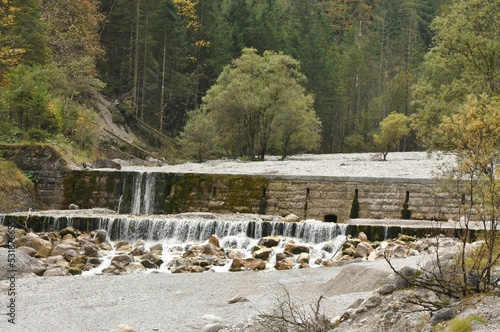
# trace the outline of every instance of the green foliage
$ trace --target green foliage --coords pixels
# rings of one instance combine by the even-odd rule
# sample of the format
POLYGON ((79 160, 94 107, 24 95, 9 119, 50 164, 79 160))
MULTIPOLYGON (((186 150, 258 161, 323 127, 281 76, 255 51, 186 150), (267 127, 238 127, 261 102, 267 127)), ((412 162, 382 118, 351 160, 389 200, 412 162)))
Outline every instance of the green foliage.
POLYGON ((253 160, 257 156, 262 160, 271 148, 284 158, 290 154, 298 151, 311 150, 318 146, 320 123, 312 108, 313 102, 313 95, 307 94, 302 84, 306 78, 301 74, 298 62, 290 57, 282 54, 266 51, 263 56, 259 56, 255 49, 244 49, 241 57, 235 60, 231 66, 226 67, 216 83, 207 93, 203 99, 204 105, 211 114, 217 126, 223 147, 233 156, 246 156, 253 160))
POLYGON ((378 133, 374 134, 373 138, 376 145, 379 150, 383 155, 384 160, 386 160, 386 157, 389 152, 395 149, 399 146, 401 139, 408 135, 410 131, 409 124, 409 118, 403 114, 395 113, 390 113, 385 119, 381 121, 379 125, 379 129, 378 133))
POLYGON ((446 331, 453 332, 469 332, 473 331, 472 321, 476 321, 482 323, 486 323, 486 319, 484 317, 477 315, 469 315, 467 316, 462 318, 458 317, 453 319, 446 323, 447 329, 446 327, 446 331))
POLYGON ((209 114, 202 110, 196 110, 198 111, 193 111, 188 114, 188 120, 179 140, 183 153, 199 162, 202 162, 206 160, 217 156, 220 152, 218 135, 215 122, 209 114))
POLYGON ((435 32, 434 45, 425 58, 423 77, 415 88, 415 100, 419 111, 414 122, 419 137, 429 146, 434 146, 439 143, 439 138, 436 134, 436 129, 441 121, 442 115, 449 115, 457 112, 470 94, 479 95, 484 93, 488 95, 497 94, 500 88, 499 82, 500 78, 500 44, 498 40, 498 32, 500 28, 500 5, 498 1, 481 0, 463 1, 453 0, 443 15, 436 17, 431 26, 435 32))

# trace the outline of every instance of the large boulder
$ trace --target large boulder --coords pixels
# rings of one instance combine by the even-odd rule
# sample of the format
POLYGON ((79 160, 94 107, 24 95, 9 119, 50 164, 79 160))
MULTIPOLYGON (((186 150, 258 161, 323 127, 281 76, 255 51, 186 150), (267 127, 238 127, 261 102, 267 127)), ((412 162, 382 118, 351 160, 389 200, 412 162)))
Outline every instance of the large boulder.
MULTIPOLYGON (((16 277, 33 276, 33 274, 42 275, 47 269, 47 265, 42 262, 38 259, 31 257, 23 252, 19 250, 15 252, 15 261, 16 277)), ((11 268, 9 265, 8 257, 9 251, 5 248, 0 248, 0 280, 7 279, 10 275, 9 271, 11 268)))
POLYGON ((369 255, 373 250, 373 249, 369 243, 365 242, 360 242, 356 247, 356 249, 353 256, 355 258, 359 257, 364 258, 369 256, 369 255))
POLYGON ((280 236, 268 236, 260 239, 258 243, 258 246, 263 246, 268 248, 272 248, 273 247, 278 246, 279 242, 280 242, 281 238, 280 236))
POLYGON ((48 270, 46 270, 43 274, 44 277, 63 276, 71 276, 71 275, 67 269, 63 267, 55 267, 48 270))
POLYGON ((301 245, 293 243, 287 243, 285 246, 284 251, 294 253, 292 254, 297 255, 301 253, 309 253, 310 251, 310 247, 305 245, 301 245))
POLYGON ((252 253, 252 256, 255 258, 261 259, 266 261, 269 260, 270 256, 272 255, 273 251, 271 248, 267 248, 265 247, 257 250, 252 253))
POLYGON ((42 239, 41 237, 33 233, 29 233, 21 236, 15 240, 16 247, 27 246, 37 250, 36 256, 44 258, 51 255, 52 248, 52 244, 50 241, 42 239))
POLYGON ((74 246, 70 244, 64 243, 60 243, 53 247, 53 248, 51 252, 51 256, 60 256, 58 255, 64 256, 65 253, 70 250, 74 250, 78 249, 74 246))

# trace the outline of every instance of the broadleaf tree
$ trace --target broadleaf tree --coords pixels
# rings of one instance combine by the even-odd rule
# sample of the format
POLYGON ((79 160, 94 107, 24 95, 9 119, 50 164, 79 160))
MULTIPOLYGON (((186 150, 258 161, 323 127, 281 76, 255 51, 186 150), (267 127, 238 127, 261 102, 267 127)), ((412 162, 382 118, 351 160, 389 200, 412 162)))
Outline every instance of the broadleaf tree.
POLYGON ((405 136, 409 134, 410 130, 409 125, 409 119, 406 115, 399 113, 394 112, 390 114, 380 122, 378 132, 373 135, 374 142, 379 150, 382 154, 385 161, 389 152, 394 150, 399 146, 400 142, 405 136))
POLYGON ((293 152, 311 151, 318 147, 320 139, 320 122, 313 109, 314 97, 307 93, 303 85, 306 79, 300 71, 299 63, 289 56, 268 51, 261 56, 253 48, 245 48, 242 52, 242 56, 225 67, 216 84, 211 87, 203 99, 203 106, 210 114, 216 124, 222 148, 230 155, 234 157, 245 156, 252 160, 256 158, 263 160, 266 154, 270 152, 280 154, 283 158, 293 152))

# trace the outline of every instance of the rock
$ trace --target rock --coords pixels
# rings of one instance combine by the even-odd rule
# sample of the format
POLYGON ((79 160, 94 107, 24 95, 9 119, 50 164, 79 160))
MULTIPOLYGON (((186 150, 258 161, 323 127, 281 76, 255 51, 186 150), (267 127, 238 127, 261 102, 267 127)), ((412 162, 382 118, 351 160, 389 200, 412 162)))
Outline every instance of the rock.
POLYGON ((47 257, 45 261, 49 266, 53 265, 56 266, 65 267, 69 267, 69 263, 62 255, 58 255, 56 256, 51 256, 47 257))
POLYGON ((310 247, 304 245, 300 245, 292 243, 287 243, 285 246, 284 251, 293 253, 293 254, 297 255, 304 252, 307 253, 309 253, 310 249, 310 247))
POLYGON ((82 269, 81 269, 77 267, 70 267, 69 266, 68 271, 71 275, 81 275, 82 273, 82 269))
POLYGON ((214 323, 206 325, 199 331, 204 332, 217 332, 223 330, 221 329, 225 329, 225 326, 220 323, 214 323))
POLYGON ((294 262, 292 258, 286 258, 276 262, 274 267, 275 267, 276 270, 288 270, 293 268, 294 266, 294 262))
MULTIPOLYGON (((39 260, 28 255, 22 251, 17 251, 15 259, 16 259, 16 277, 27 276, 35 274, 41 276, 47 269, 47 265, 39 260)), ((9 276, 9 272, 10 268, 8 264, 8 254, 9 252, 7 248, 0 248, 0 280, 5 279, 9 276)))
POLYGON ((67 227, 58 232, 62 238, 67 235, 69 234, 70 235, 74 238, 78 237, 77 236, 77 231, 72 227, 67 227))
POLYGON ((272 255, 273 251, 271 248, 262 248, 258 250, 253 252, 252 255, 254 258, 261 259, 266 261, 269 260, 270 256, 272 255))
MULTIPOLYGON (((322 260, 321 265, 322 265, 326 267, 331 267, 335 264, 334 263, 333 259, 327 259, 323 261, 322 260)), ((349 255, 348 257, 350 257, 349 255)))
POLYGON ((74 267, 83 268, 83 267, 87 262, 87 257, 83 255, 79 256, 77 256, 72 258, 69 263, 70 268, 71 267, 74 267))
POLYGON ((291 213, 287 215, 283 218, 284 221, 289 222, 299 222, 300 220, 300 218, 296 215, 291 213))
POLYGON ((381 297, 377 295, 369 298, 367 300, 363 302, 363 305, 367 308, 373 308, 380 305, 382 301, 381 297))
POLYGON ((368 237, 367 236, 364 232, 360 232, 358 235, 359 241, 360 239, 363 243, 364 242, 368 241, 368 237))
POLYGON ((279 242, 281 241, 281 237, 279 236, 267 236, 269 237, 264 237, 259 240, 258 245, 259 246, 263 246, 268 248, 272 248, 273 247, 278 246, 279 242))
POLYGON ((137 272, 145 270, 145 268, 143 264, 136 262, 131 262, 124 267, 125 271, 125 272, 130 273, 137 272))
POLYGON ((297 260, 298 263, 303 264, 307 263, 308 265, 310 258, 309 253, 302 253, 298 255, 297 260))
POLYGON ((69 276, 71 275, 67 269, 63 267, 57 267, 53 268, 46 270, 43 274, 44 277, 63 276, 69 276))
POLYGON ((137 332, 134 328, 124 324, 119 324, 115 331, 116 332, 137 332))
POLYGON ((90 234, 86 233, 85 233, 78 235, 76 239, 79 244, 82 245, 83 245, 90 242, 95 242, 90 234))
POLYGON ((152 251, 163 251, 163 244, 159 243, 153 245, 148 248, 152 251))
POLYGON ((100 159, 98 159, 93 161, 92 164, 92 168, 108 168, 120 170, 121 169, 121 165, 118 163, 110 159, 104 158, 100 159))
POLYGON ((353 256, 355 258, 359 257, 364 258, 368 256, 373 250, 373 249, 369 244, 365 242, 362 242, 357 245, 357 246, 353 256))
POLYGON ((240 259, 244 259, 246 255, 244 252, 238 249, 226 249, 226 254, 229 259, 240 258, 240 259))
POLYGON ((242 296, 238 295, 226 301, 226 303, 231 304, 239 302, 246 302, 250 301, 246 298, 242 296))
POLYGON ((230 265, 229 271, 236 272, 234 271, 253 270, 264 270, 266 266, 266 262, 260 259, 252 258, 243 259, 235 258, 232 262, 231 267, 230 265))
POLYGON ((53 248, 51 252, 51 256, 56 256, 60 255, 62 256, 69 250, 74 250, 77 248, 73 246, 73 245, 65 243, 62 243, 58 244, 53 248))
POLYGON ((35 257, 38 251, 33 248, 25 246, 22 246, 16 249, 26 254, 31 257, 35 257))
POLYGON ((219 238, 216 236, 218 235, 212 234, 208 240, 208 243, 218 248, 220 248, 219 238))
POLYGON ((71 204, 70 204, 68 208, 71 210, 77 210, 81 208, 77 205, 73 203, 71 204))
POLYGON ((416 269, 406 266, 404 267, 398 271, 394 277, 395 288, 399 290, 400 289, 402 289, 410 287, 410 282, 411 284, 414 280, 416 276, 416 269))
POLYGON ((33 233, 29 233, 21 236, 15 240, 16 247, 25 246, 33 248, 37 251, 36 257, 43 257, 41 258, 50 257, 52 249, 52 245, 50 241, 42 239, 37 235, 33 233))
POLYGON ((224 252, 220 248, 209 243, 206 244, 202 246, 201 254, 212 256, 223 259, 226 257, 225 256, 224 252))
POLYGON ((84 252, 85 255, 89 257, 99 257, 99 249, 96 244, 90 243, 86 243, 82 248, 84 252))
POLYGON ((292 258, 294 257, 293 253, 284 251, 286 252, 279 252, 275 254, 276 261, 278 261, 282 260, 286 258, 292 258))
POLYGON ((347 244, 342 251, 343 256, 344 255, 353 256, 355 252, 355 246, 351 244, 347 244))
POLYGON ((99 245, 102 250, 108 250, 106 251, 112 250, 112 248, 111 244, 107 243, 100 243, 99 245))
POLYGON ((107 242, 107 233, 105 230, 101 229, 95 232, 94 239, 98 244, 107 242))
POLYGON ((393 293, 396 289, 395 285, 393 284, 387 284, 380 286, 376 291, 378 294, 383 295, 388 295, 393 293))
POLYGON ((158 266, 149 260, 147 259, 145 259, 140 262, 144 267, 150 269, 154 269, 152 268, 157 269, 158 267, 158 266))
POLYGON ((158 267, 163 263, 163 260, 159 259, 154 253, 149 252, 141 256, 140 257, 141 260, 148 260, 154 264, 158 267))
POLYGON ((435 325, 441 322, 450 320, 454 318, 456 314, 454 310, 451 308, 443 308, 434 312, 430 320, 431 325, 435 325))
POLYGON ((113 257, 110 264, 120 269, 122 269, 126 266, 134 261, 133 257, 128 255, 119 255, 114 257, 113 257))

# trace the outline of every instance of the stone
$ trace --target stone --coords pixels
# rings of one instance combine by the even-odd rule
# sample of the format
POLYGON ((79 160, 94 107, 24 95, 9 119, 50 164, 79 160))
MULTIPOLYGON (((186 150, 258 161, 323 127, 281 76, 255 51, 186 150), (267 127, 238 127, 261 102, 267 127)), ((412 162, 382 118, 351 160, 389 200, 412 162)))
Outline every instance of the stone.
POLYGON ((284 251, 285 252, 279 252, 275 254, 276 261, 278 261, 282 260, 286 258, 292 258, 294 257, 293 253, 284 251))
POLYGON ((255 258, 265 260, 265 261, 269 260, 270 256, 272 255, 273 251, 271 248, 265 248, 265 247, 253 252, 252 255, 255 258))
POLYGON ((85 255, 89 257, 99 257, 99 249, 96 244, 90 243, 86 243, 82 248, 84 252, 85 255))
POLYGON ((393 284, 385 284, 381 286, 375 291, 379 294, 382 295, 387 295, 391 294, 396 290, 396 286, 393 284))
POLYGON ((309 253, 310 249, 310 247, 303 245, 296 244, 292 243, 287 243, 285 246, 284 251, 293 253, 293 254, 297 255, 304 252, 309 253))
POLYGON ((308 264, 310 259, 309 253, 300 253, 297 258, 297 262, 301 264, 308 264))
POLYGON ((119 241, 115 241, 114 245, 116 250, 117 250, 122 247, 126 246, 131 247, 129 242, 127 241, 121 240, 117 240, 119 241))
POLYGON ((148 248, 152 251, 163 251, 163 244, 159 243, 157 243, 152 245, 148 248))
POLYGON ((141 261, 142 260, 148 260, 154 264, 158 267, 164 262, 158 257, 158 256, 151 252, 150 252, 140 256, 141 261))
POLYGON ((286 222, 299 222, 300 220, 300 218, 296 215, 292 213, 291 213, 287 215, 282 219, 286 222))
POLYGON ((67 269, 63 267, 56 267, 49 269, 44 272, 43 275, 45 277, 64 276, 69 276, 71 275, 67 269))
POLYGON ((77 267, 70 267, 69 266, 68 271, 71 275, 81 275, 82 273, 82 269, 81 269, 77 267))
POLYGON ((133 257, 125 254, 126 255, 120 255, 113 257, 110 264, 120 269, 122 269, 126 266, 134 261, 133 257))
MULTIPOLYGON (((15 259, 16 259, 16 276, 26 276, 35 274, 41 276, 47 269, 47 265, 40 260, 32 257, 28 255, 22 251, 17 251, 15 259)), ((10 269, 8 260, 8 256, 9 252, 7 248, 0 247, 0 280, 5 279, 9 276, 9 271, 10 269)))
POLYGON ((204 325, 206 326, 202 327, 200 331, 203 332, 218 332, 225 328, 225 326, 220 323, 211 323, 213 324, 204 325))
POLYGON ((131 262, 124 267, 125 272, 129 273, 138 272, 145 270, 145 268, 143 265, 143 264, 136 262, 131 262))
POLYGON ((69 267, 69 263, 62 255, 58 255, 56 256, 50 256, 46 258, 45 262, 50 266, 54 266, 69 267))
MULTIPOLYGON (((321 265, 322 265, 326 267, 332 267, 334 262, 333 259, 327 259, 323 261, 322 260, 321 265)), ((350 257, 349 255, 348 257, 350 257)))
POLYGON ((208 242, 208 243, 218 248, 220 248, 219 237, 218 239, 217 235, 213 234, 209 237, 208 242))
POLYGON ((158 268, 158 266, 149 260, 147 259, 145 259, 139 262, 146 268, 150 269, 154 269, 158 268))
POLYGON ((62 256, 69 250, 74 250, 77 248, 73 246, 73 245, 65 243, 62 243, 55 245, 51 252, 51 256, 56 256, 60 255, 62 256))
POLYGON ((105 158, 101 158, 101 159, 94 160, 91 167, 94 168, 98 169, 99 168, 107 168, 121 170, 121 165, 118 163, 110 159, 105 158))
POLYGON ((106 230, 101 229, 96 231, 95 230, 94 239, 98 244, 107 242, 107 234, 106 230))
POLYGON ((260 239, 258 243, 258 246, 263 246, 269 248, 275 247, 278 246, 279 242, 281 241, 281 237, 279 236, 268 236, 260 239))
POLYGON ((112 250, 112 248, 111 244, 107 243, 100 243, 99 245, 102 250, 108 250, 106 251, 112 250))
POLYGON ((208 243, 204 245, 203 244, 201 254, 212 256, 224 259, 225 257, 225 255, 221 248, 220 248, 209 243, 208 243))
POLYGON ((355 258, 359 257, 364 258, 368 256, 373 250, 373 248, 366 242, 360 242, 356 247, 356 249, 353 256, 355 258))
POLYGON ((119 324, 115 330, 115 332, 137 332, 134 328, 124 324, 119 324))
POLYGON ((38 251, 33 248, 25 246, 22 246, 16 249, 23 252, 26 254, 31 257, 35 257, 38 251))
POLYGON ((87 257, 83 255, 79 256, 77 256, 72 258, 69 263, 69 266, 72 267, 78 267, 82 268, 87 262, 87 257))
POLYGON ((382 301, 381 297, 377 295, 375 296, 373 296, 364 301, 363 304, 366 308, 373 308, 380 305, 382 301))
POLYGON ((292 258, 286 258, 282 260, 276 262, 274 267, 275 267, 276 270, 289 270, 293 268, 295 264, 292 258))
POLYGON ((41 237, 36 234, 32 233, 28 233, 25 235, 23 235, 16 239, 15 242, 16 247, 25 246, 33 248, 37 251, 36 257, 43 258, 50 257, 52 249, 52 244, 50 241, 42 239, 41 237))
POLYGON ((364 242, 368 241, 368 237, 367 236, 364 232, 360 232, 358 235, 359 241, 360 239, 363 243, 364 242))
POLYGON ((394 279, 395 288, 399 290, 400 289, 402 289, 410 287, 410 282, 411 284, 414 280, 416 276, 416 269, 406 266, 401 269, 395 274, 394 279))
POLYGON ((78 231, 77 231, 72 227, 67 227, 59 231, 60 236, 63 238, 67 235, 71 235, 72 238, 76 238, 78 235, 77 236, 78 231))
POLYGON ((233 272, 237 271, 252 270, 264 270, 266 266, 266 262, 260 259, 252 258, 243 259, 235 258, 232 262, 231 267, 230 265, 229 271, 233 272))
POLYGON ((232 298, 226 301, 226 303, 231 304, 241 302, 246 302, 250 301, 246 298, 240 295, 237 295, 232 298))
POLYGON ((83 245, 90 242, 95 242, 90 234, 86 233, 85 233, 78 235, 76 239, 79 244, 82 245, 83 245))
POLYGON ((439 324, 438 323, 450 320, 454 318, 456 314, 453 308, 444 308, 439 310, 438 310, 433 313, 430 322, 433 325, 439 324))
POLYGON ((226 254, 229 259, 240 258, 240 259, 244 259, 246 255, 244 252, 238 249, 226 249, 226 254))

